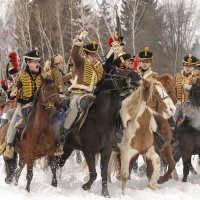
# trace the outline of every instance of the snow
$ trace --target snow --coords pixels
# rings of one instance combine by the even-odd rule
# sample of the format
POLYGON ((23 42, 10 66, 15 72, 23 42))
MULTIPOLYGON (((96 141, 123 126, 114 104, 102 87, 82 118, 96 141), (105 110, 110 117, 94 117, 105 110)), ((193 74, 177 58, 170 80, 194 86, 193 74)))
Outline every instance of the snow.
MULTIPOLYGON (((84 177, 88 174, 87 169, 84 169, 76 163, 74 155, 73 154, 69 160, 66 163, 62 171, 58 171, 58 187, 56 188, 50 186, 51 180, 51 173, 50 169, 44 171, 40 169, 38 162, 34 170, 34 174, 33 179, 31 183, 31 192, 29 193, 25 190, 26 184, 26 170, 24 169, 20 178, 18 186, 13 185, 15 184, 7 185, 4 181, 5 176, 3 159, 4 158, 0 157, 0 198, 4 200, 12 200, 10 199, 19 200, 62 200, 66 199, 75 200, 79 199, 90 200, 105 200, 105 198, 101 196, 101 186, 100 169, 97 165, 98 176, 90 191, 84 191, 81 187, 84 182, 84 177)), ((180 181, 171 180, 166 183, 159 185, 155 191, 147 187, 148 181, 146 176, 140 176, 132 173, 131 178, 127 183, 125 191, 125 195, 122 195, 121 190, 121 185, 119 181, 112 177, 114 183, 109 183, 108 187, 112 199, 128 200, 132 199, 137 200, 188 200, 190 199, 195 200, 199 200, 200 192, 200 179, 199 175, 195 175, 189 174, 187 184, 180 181)), ((177 166, 179 177, 180 180, 182 176, 182 162, 180 161, 177 166)), ((195 167, 196 165, 197 159, 196 158, 192 160, 195 167)), ((140 160, 140 164, 144 161, 140 160)))

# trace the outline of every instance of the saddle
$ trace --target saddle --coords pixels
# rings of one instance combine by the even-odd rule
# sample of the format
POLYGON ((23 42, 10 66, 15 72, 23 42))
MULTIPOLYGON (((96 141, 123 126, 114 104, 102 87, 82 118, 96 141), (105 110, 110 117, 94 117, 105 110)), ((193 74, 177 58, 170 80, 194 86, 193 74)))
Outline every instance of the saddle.
POLYGON ((88 113, 90 108, 94 102, 95 98, 96 97, 92 94, 87 94, 83 96, 77 101, 77 105, 79 109, 79 113, 73 125, 72 130, 74 126, 75 128, 76 126, 76 131, 79 131, 84 123, 86 118, 87 118, 88 113))
MULTIPOLYGON (((61 140, 62 141, 65 140, 70 136, 68 135, 73 135, 77 138, 76 139, 80 144, 78 135, 77 135, 79 131, 83 125, 87 117, 89 110, 94 102, 95 98, 96 97, 92 94, 85 94, 77 101, 77 105, 79 109, 79 112, 75 120, 70 129, 67 133, 66 133, 61 130, 64 130, 64 120, 63 123, 61 121, 60 133, 61 131, 60 139, 59 139, 62 144, 61 140)), ((65 118, 64 119, 65 121, 65 118)))

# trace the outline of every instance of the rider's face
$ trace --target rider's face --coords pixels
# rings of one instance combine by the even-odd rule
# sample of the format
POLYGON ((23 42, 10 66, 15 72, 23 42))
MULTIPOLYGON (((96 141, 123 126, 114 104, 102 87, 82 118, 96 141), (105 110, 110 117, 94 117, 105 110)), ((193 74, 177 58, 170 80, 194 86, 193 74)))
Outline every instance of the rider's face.
POLYGON ((193 65, 184 64, 183 69, 186 74, 190 74, 194 69, 193 65))
POLYGON ((29 70, 32 72, 36 72, 35 73, 39 72, 40 66, 40 61, 38 60, 32 60, 28 61, 29 70))
POLYGON ((140 62, 140 67, 144 70, 148 70, 151 66, 151 62, 152 64, 151 60, 143 60, 141 61, 140 62))
POLYGON ((129 60, 131 59, 128 59, 124 61, 124 65, 126 68, 130 68, 131 61, 129 60))
POLYGON ((97 55, 95 54, 88 54, 87 56, 91 64, 96 64, 97 62, 97 55))

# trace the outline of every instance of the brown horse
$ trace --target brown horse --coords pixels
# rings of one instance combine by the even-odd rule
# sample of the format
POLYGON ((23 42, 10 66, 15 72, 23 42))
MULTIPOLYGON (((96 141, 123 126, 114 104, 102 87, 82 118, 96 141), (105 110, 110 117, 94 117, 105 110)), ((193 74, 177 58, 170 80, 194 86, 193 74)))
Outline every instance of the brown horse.
MULTIPOLYGON (((16 142, 15 150, 19 155, 19 167, 16 171, 9 167, 7 171, 6 183, 11 183, 15 172, 15 180, 17 185, 23 167, 27 164, 27 176, 26 174, 27 183, 26 190, 30 192, 30 184, 32 179, 33 173, 33 165, 35 160, 44 156, 47 156, 52 172, 52 186, 57 186, 56 169, 54 160, 55 136, 53 130, 53 125, 51 124, 52 114, 53 114, 52 109, 56 108, 60 103, 60 98, 55 85, 52 81, 48 80, 44 80, 44 82, 36 94, 33 102, 31 114, 26 127, 23 138, 21 141, 16 142)), ((9 165, 10 160, 4 160, 9 165)), ((13 159, 16 159, 16 153, 15 155, 13 159)))
MULTIPOLYGON (((158 128, 158 130, 160 134, 167 143, 163 150, 156 148, 156 151, 159 152, 160 155, 162 159, 166 162, 167 162, 168 166, 167 172, 162 176, 159 177, 158 183, 163 183, 167 181, 171 178, 171 173, 172 173, 174 169, 176 164, 174 159, 173 156, 172 148, 171 144, 172 136, 172 130, 168 120, 160 116, 158 116, 156 117, 156 121, 158 128)), ((177 102, 175 87, 175 82, 172 76, 168 74, 164 74, 164 75, 153 77, 157 80, 162 83, 166 91, 172 100, 175 105, 177 102)), ((152 173, 152 167, 151 163, 147 163, 147 171, 148 177, 150 177, 152 173)))
MULTIPOLYGON (((159 149, 159 147, 155 145, 156 150, 164 161, 167 162, 168 166, 166 173, 162 176, 159 177, 158 183, 163 183, 167 181, 171 178, 171 175, 175 167, 176 163, 173 157, 172 146, 171 147, 172 134, 172 130, 170 125, 168 119, 165 119, 161 116, 155 116, 155 119, 158 127, 158 131, 159 133, 166 142, 166 143, 163 149, 159 149)), ((172 76, 168 74, 163 74, 163 75, 152 77, 155 79, 159 81, 163 86, 175 105, 177 102, 175 87, 175 82, 172 76)), ((151 159, 146 161, 147 166, 146 170, 149 180, 153 172, 153 167, 151 163, 151 159)), ((137 157, 136 157, 131 160, 130 166, 130 170, 132 169, 134 164, 137 159, 137 157)))
POLYGON ((157 129, 157 125, 155 121, 154 115, 159 115, 166 119, 175 114, 175 107, 172 101, 163 88, 157 81, 153 80, 144 80, 141 86, 126 99, 122 102, 122 106, 120 112, 124 128, 124 132, 121 143, 118 145, 120 150, 121 160, 121 170, 122 192, 124 193, 125 186, 129 175, 129 164, 131 159, 137 155, 140 154, 151 160, 153 167, 153 173, 150 179, 149 184, 149 188, 155 189, 159 175, 158 172, 159 161, 159 157, 154 148, 154 138, 153 134, 157 129))

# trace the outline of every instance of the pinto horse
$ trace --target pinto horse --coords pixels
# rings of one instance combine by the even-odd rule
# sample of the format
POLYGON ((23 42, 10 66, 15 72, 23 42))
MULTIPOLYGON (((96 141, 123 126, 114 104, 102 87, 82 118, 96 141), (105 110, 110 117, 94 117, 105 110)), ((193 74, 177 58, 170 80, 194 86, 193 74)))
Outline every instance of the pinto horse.
POLYGON ((76 141, 74 138, 77 133, 72 133, 67 139, 65 143, 64 150, 64 155, 59 158, 58 162, 58 166, 62 167, 74 149, 79 149, 83 152, 88 165, 90 177, 88 181, 81 187, 85 190, 90 190, 91 186, 96 179, 97 175, 95 164, 95 155, 100 153, 101 157, 101 161, 100 163, 101 167, 102 185, 102 195, 109 198, 109 194, 107 186, 107 171, 109 159, 111 154, 112 148, 113 143, 115 143, 116 135, 116 131, 119 123, 119 112, 121 104, 120 93, 132 88, 133 89, 137 87, 137 82, 141 78, 135 73, 133 73, 132 77, 135 76, 134 80, 137 81, 130 83, 127 79, 129 78, 124 75, 120 76, 112 75, 107 75, 103 81, 98 84, 96 91, 96 98, 93 104, 90 109, 87 117, 85 121, 78 134, 78 137, 80 137, 81 146, 78 146, 76 141))
POLYGON ((118 145, 120 150, 121 162, 121 172, 122 192, 124 193, 125 186, 129 175, 129 164, 131 159, 137 155, 141 154, 152 161, 153 169, 153 173, 150 180, 149 185, 150 188, 155 189, 159 175, 158 172, 158 168, 160 159, 154 148, 154 138, 153 134, 157 129, 157 125, 155 120, 154 115, 160 115, 167 120, 171 115, 175 114, 175 107, 172 101, 160 84, 154 80, 148 81, 143 79, 143 84, 134 92, 127 98, 122 102, 122 106, 120 112, 123 124, 124 128, 125 127, 121 143, 118 145))
POLYGON ((56 170, 54 156, 55 137, 52 126, 51 122, 53 110, 52 109, 56 108, 61 102, 59 95, 57 92, 55 84, 49 80, 44 80, 44 81, 40 88, 36 93, 33 102, 31 114, 26 127, 24 131, 23 139, 21 141, 17 141, 15 145, 15 153, 14 157, 10 160, 4 159, 7 165, 9 166, 6 171, 7 175, 5 180, 7 183, 11 183, 15 174, 15 181, 17 185, 22 170, 26 163, 27 167, 27 176, 26 174, 27 183, 26 190, 30 192, 30 185, 33 175, 33 165, 35 160, 44 156, 47 156, 52 172, 52 186, 57 186, 56 170), (9 165, 12 160, 16 160, 17 154, 19 154, 19 168, 15 170, 9 165))
MULTIPOLYGON (((157 145, 155 146, 156 150, 164 161, 166 161, 168 165, 168 167, 167 171, 164 176, 160 176, 158 182, 159 183, 163 183, 169 179, 175 167, 175 161, 173 157, 173 153, 171 145, 172 136, 172 132, 171 127, 168 121, 168 119, 165 119, 161 116, 156 116, 156 122, 158 127, 159 133, 166 142, 168 143, 163 146, 165 147, 160 149, 157 145)), ((175 84, 175 83, 172 76, 169 74, 165 74, 161 75, 152 77, 161 83, 165 89, 167 93, 172 100, 175 105, 177 101, 176 97, 175 84)), ((108 174, 109 181, 111 181, 111 177, 110 176, 111 172, 111 168, 110 168, 113 162, 113 159, 116 165, 120 165, 120 163, 116 163, 120 161, 119 156, 119 152, 115 151, 113 151, 109 165, 108 174)), ((137 162, 137 160, 138 156, 133 157, 130 163, 130 167, 129 170, 131 174, 132 169, 136 170, 138 169, 137 162)), ((153 169, 151 162, 151 160, 147 160, 146 162, 147 166, 146 170, 148 178, 150 179, 151 175, 152 175, 153 169)), ((117 167, 120 168, 120 166, 117 167)), ((120 176, 119 173, 118 176, 120 176)))

